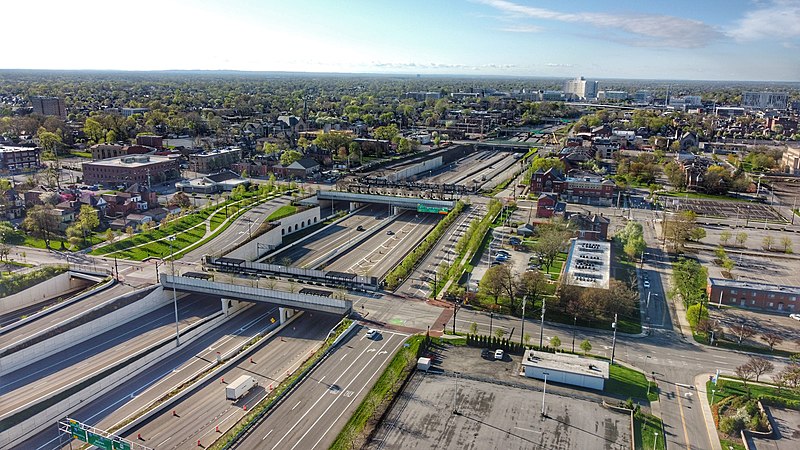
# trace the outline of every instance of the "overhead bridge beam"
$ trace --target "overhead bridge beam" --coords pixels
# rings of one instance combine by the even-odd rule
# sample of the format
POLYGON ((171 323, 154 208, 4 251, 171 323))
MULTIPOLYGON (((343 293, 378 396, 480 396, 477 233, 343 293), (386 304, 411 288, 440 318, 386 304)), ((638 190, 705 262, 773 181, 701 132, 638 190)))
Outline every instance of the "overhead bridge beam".
POLYGON ((164 288, 196 293, 213 295, 221 297, 246 301, 269 303, 289 308, 310 311, 316 311, 341 315, 348 315, 352 310, 352 301, 319 295, 313 295, 306 293, 293 293, 261 288, 220 282, 194 278, 161 274, 161 283, 164 288))
POLYGON ((456 201, 417 198, 413 197, 397 197, 385 195, 380 195, 353 193, 336 191, 329 191, 319 190, 316 198, 324 200, 346 201, 360 203, 371 203, 386 204, 394 206, 412 209, 416 209, 419 204, 423 204, 437 208, 446 208, 451 211, 455 206, 456 201))

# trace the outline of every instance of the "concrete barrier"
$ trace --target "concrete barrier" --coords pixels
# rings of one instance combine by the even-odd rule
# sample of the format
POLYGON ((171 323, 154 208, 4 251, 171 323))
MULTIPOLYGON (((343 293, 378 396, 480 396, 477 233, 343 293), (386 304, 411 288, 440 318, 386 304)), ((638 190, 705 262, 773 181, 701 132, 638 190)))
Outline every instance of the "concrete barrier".
MULTIPOLYGON (((0 359, 0 375, 4 375, 25 366, 85 341, 116 327, 121 323, 128 322, 165 305, 172 301, 171 295, 163 294, 163 287, 160 286, 143 298, 129 305, 104 315, 85 324, 69 330, 5 356, 0 359)), ((90 309, 87 313, 102 307, 125 296, 121 296, 90 309)), ((63 324, 57 324, 30 338, 46 333, 63 324)), ((77 319, 75 317, 67 320, 66 322, 77 319)), ((9 342, 9 346, 17 344, 9 342)))
MULTIPOLYGON (((163 339, 149 348, 142 350, 120 362, 110 375, 75 393, 40 412, 0 433, 0 449, 41 430, 42 428, 53 425, 54 421, 69 414, 78 408, 91 401, 153 365, 162 359, 168 357, 201 336, 207 331, 217 326, 245 309, 241 308, 235 312, 227 316, 221 311, 203 321, 195 323, 181 333, 181 348, 175 345, 173 336, 163 339)), ((97 375, 96 372, 73 383, 61 391, 61 393, 97 375)))
POLYGON ((42 317, 46 316, 67 306, 101 292, 115 285, 118 282, 113 278, 109 278, 104 282, 95 286, 88 290, 80 293, 66 300, 31 315, 24 319, 19 320, 5 327, 0 330, 3 333, 10 331, 42 317))
POLYGON ((22 291, 4 298, 0 299, 0 315, 5 314, 24 307, 41 302, 47 299, 56 297, 70 291, 80 288, 86 284, 86 281, 79 279, 75 279, 70 272, 65 272, 54 277, 41 282, 22 291))

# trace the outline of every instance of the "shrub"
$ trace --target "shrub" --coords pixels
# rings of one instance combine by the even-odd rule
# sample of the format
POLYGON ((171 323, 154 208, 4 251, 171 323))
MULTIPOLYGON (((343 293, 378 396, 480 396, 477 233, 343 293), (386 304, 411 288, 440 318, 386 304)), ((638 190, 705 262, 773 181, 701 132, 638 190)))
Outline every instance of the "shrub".
POLYGON ((727 435, 732 436, 740 432, 743 428, 743 422, 732 417, 725 417, 720 420, 719 427, 719 431, 727 435))

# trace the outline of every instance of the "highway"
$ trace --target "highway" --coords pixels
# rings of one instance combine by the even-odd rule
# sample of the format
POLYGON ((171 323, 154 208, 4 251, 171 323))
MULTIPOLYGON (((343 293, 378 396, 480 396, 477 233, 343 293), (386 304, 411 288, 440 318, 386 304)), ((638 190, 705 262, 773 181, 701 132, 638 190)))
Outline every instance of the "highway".
POLYGON ((0 347, 5 347, 13 343, 23 341, 40 332, 48 328, 67 321, 72 318, 81 314, 90 309, 114 298, 133 292, 133 287, 120 284, 115 285, 99 293, 92 295, 72 304, 56 309, 17 327, 12 329, 0 331, 0 335, 3 343, 0 347))
POLYGON ((487 211, 483 205, 475 203, 453 223, 445 233, 443 238, 438 241, 434 248, 423 260, 395 292, 399 295, 410 297, 428 298, 432 292, 431 287, 434 275, 442 263, 451 264, 456 255, 455 245, 468 228, 470 223, 474 220, 480 220, 487 211))
POLYGON ((418 245, 444 216, 436 214, 417 213, 413 211, 406 211, 401 214, 385 228, 377 232, 369 238, 340 256, 326 266, 325 270, 355 273, 368 276, 382 277, 393 267, 409 252, 418 245))
MULTIPOLYGON (((3 417, 54 392, 58 391, 79 380, 104 369, 127 356, 131 355, 175 333, 173 304, 168 304, 131 322, 120 324, 114 329, 10 373, 4 376, 0 385, 0 416, 3 417)), ((203 296, 194 296, 180 299, 179 304, 180 327, 184 327, 220 310, 221 306, 218 298, 203 296)))
MULTIPOLYGON (((135 413, 196 373, 206 370, 216 363, 217 352, 224 354, 237 348, 257 334, 275 326, 270 320, 278 316, 277 306, 266 304, 255 304, 246 308, 223 323, 212 329, 202 336, 188 344, 182 343, 181 349, 150 367, 84 406, 71 413, 70 417, 99 428, 106 429, 135 413)), ((18 449, 47 449, 58 448, 58 437, 57 428, 53 425, 17 445, 18 449)))
POLYGON ((270 385, 276 385, 290 373, 297 369, 321 344, 330 331, 339 321, 339 317, 317 313, 305 313, 289 326, 281 331, 278 336, 262 344, 255 353, 201 386, 167 410, 131 430, 124 437, 155 449, 196 448, 199 439, 204 447, 209 445, 220 435, 216 431, 217 426, 223 431, 231 427, 247 412, 243 409, 247 404, 251 407, 268 394, 270 385), (255 377, 260 384, 238 401, 233 402, 225 399, 225 386, 220 379, 231 381, 243 374, 249 374, 255 377), (143 440, 138 440, 138 435, 142 436, 143 440))
POLYGON ((282 206, 287 205, 291 202, 291 197, 284 195, 256 206, 245 212, 217 236, 204 244, 190 251, 181 259, 185 262, 199 262, 205 254, 224 255, 240 244, 249 240, 251 235, 258 229, 261 224, 265 222, 267 217, 282 206))
POLYGON ((316 268, 327 254, 363 233, 367 232, 373 226, 388 216, 388 207, 381 205, 372 205, 356 212, 338 223, 325 227, 322 231, 310 238, 287 249, 275 255, 274 260, 279 263, 283 261, 290 261, 292 266, 308 268, 316 268), (366 231, 357 231, 358 226, 362 226, 366 231))
POLYGON ((334 440, 352 414, 377 380, 392 357, 403 343, 407 335, 382 330, 380 338, 373 340, 366 338, 366 329, 362 328, 340 344, 296 389, 293 393, 251 430, 233 447, 238 449, 291 450, 300 449, 304 450, 327 449, 334 440))

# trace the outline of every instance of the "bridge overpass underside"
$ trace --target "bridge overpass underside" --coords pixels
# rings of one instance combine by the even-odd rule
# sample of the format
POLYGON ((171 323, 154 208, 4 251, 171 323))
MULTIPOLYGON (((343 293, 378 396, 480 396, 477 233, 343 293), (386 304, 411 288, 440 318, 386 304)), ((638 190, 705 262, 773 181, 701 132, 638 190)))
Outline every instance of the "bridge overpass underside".
POLYGON ((325 296, 286 292, 261 288, 186 277, 161 274, 161 285, 166 289, 174 288, 179 291, 213 295, 228 299, 234 299, 244 301, 269 303, 283 307, 307 311, 314 311, 342 315, 348 315, 352 310, 352 302, 348 300, 338 299, 325 296))
POLYGON ((427 199, 415 197, 401 197, 381 195, 365 194, 334 191, 321 191, 317 193, 318 200, 341 201, 347 201, 353 203, 371 203, 384 204, 396 207, 407 209, 417 210, 418 205, 422 204, 432 208, 446 208, 451 211, 455 206, 456 201, 448 200, 441 200, 427 199))

